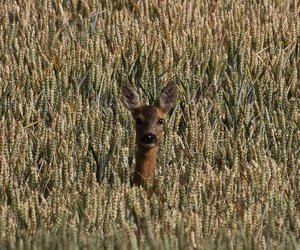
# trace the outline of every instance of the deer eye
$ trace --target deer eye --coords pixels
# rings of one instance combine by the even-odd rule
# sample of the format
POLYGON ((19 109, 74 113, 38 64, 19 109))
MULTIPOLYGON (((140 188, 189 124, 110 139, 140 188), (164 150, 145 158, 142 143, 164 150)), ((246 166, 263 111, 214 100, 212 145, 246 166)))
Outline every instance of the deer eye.
POLYGON ((158 122, 158 124, 162 125, 164 121, 163 119, 159 119, 158 122))
POLYGON ((142 121, 141 118, 137 118, 136 120, 136 124, 139 125, 143 122, 142 121))

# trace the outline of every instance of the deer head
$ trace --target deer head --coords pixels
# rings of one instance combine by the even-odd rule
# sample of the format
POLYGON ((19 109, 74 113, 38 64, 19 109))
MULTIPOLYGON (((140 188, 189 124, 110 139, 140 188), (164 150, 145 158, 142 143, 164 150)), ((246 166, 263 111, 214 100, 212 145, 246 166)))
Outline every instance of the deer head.
POLYGON ((162 136, 164 120, 167 114, 174 105, 176 101, 176 86, 174 82, 170 82, 162 91, 159 97, 158 105, 143 105, 136 91, 127 83, 127 82, 122 84, 122 101, 125 106, 131 113, 136 123, 136 140, 138 148, 142 148, 145 150, 150 149, 159 145, 162 140, 162 136))
POLYGON ((163 128, 164 120, 170 110, 174 105, 176 101, 176 94, 177 96, 176 85, 174 82, 169 82, 165 88, 161 92, 157 105, 143 105, 137 93, 130 84, 126 82, 122 84, 122 101, 125 107, 131 112, 136 124, 136 141, 138 150, 137 155, 136 166, 133 179, 133 183, 137 185, 144 185, 146 179, 147 180, 153 183, 153 180, 156 164, 157 149, 163 138, 163 128))

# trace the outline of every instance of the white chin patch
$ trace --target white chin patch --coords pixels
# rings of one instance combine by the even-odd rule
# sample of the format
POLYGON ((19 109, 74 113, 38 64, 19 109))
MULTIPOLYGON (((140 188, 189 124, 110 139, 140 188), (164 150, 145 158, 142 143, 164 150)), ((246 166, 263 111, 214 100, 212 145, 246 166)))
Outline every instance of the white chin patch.
POLYGON ((147 149, 150 149, 154 147, 155 145, 155 143, 145 144, 143 142, 142 146, 147 149))

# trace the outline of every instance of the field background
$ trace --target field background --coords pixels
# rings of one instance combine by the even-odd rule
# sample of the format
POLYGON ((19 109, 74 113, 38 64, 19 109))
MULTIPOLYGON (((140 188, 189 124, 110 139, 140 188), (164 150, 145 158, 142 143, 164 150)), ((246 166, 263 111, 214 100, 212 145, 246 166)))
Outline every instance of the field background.
POLYGON ((300 49, 299 1, 282 0, 157 1, 121 0, 117 1, 75 0, 68 1, 34 0, 0 1, 0 249, 9 249, 186 249, 299 249, 300 245, 300 49), (135 135, 134 124, 129 113, 120 103, 120 84, 127 79, 138 91, 145 103, 154 101, 165 84, 172 79, 177 82, 179 96, 178 103, 166 121, 164 141, 160 148, 156 176, 160 193, 148 200, 143 190, 130 187, 129 180, 135 161, 135 135), (183 184, 179 186, 179 177, 183 184))

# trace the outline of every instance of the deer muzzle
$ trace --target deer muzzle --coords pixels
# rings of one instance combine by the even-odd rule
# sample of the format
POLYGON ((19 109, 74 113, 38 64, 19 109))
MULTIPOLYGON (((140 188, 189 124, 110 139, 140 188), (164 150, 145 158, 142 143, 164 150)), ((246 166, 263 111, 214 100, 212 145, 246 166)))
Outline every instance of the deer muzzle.
POLYGON ((155 134, 153 133, 148 133, 144 135, 141 139, 142 144, 147 147, 152 147, 156 144, 157 140, 157 138, 155 134))

